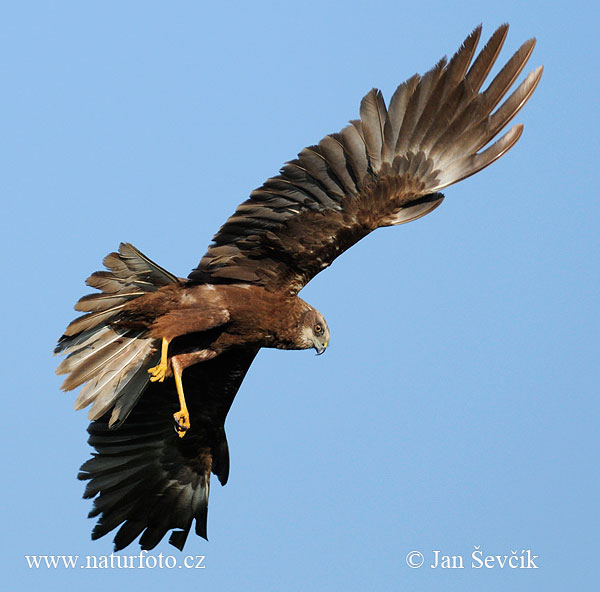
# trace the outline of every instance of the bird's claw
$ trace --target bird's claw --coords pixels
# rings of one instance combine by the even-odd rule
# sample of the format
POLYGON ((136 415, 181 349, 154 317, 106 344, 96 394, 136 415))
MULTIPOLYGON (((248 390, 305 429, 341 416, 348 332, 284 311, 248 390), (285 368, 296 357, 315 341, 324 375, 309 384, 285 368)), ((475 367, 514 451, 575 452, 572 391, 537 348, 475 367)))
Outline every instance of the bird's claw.
POLYGON ((191 427, 188 411, 180 410, 173 415, 176 424, 175 426, 175 430, 180 438, 184 437, 187 431, 191 427))
POLYGON ((163 382, 166 376, 169 365, 160 363, 156 366, 149 369, 148 372, 150 375, 150 382, 163 382))

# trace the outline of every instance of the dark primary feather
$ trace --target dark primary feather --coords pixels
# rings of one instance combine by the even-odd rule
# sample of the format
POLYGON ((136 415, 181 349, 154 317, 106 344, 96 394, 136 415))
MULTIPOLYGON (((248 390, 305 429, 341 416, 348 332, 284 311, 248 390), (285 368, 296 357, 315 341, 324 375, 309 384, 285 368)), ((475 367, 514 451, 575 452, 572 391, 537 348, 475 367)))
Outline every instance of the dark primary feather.
POLYGON ((192 426, 184 439, 174 432, 172 414, 179 409, 173 380, 149 385, 126 421, 116 431, 108 428, 108 417, 91 423, 88 429, 90 435, 89 442, 97 451, 81 468, 80 479, 88 480, 84 497, 95 499, 91 517, 100 516, 92 535, 95 540, 120 526, 114 540, 116 550, 122 549, 140 536, 142 548, 151 549, 172 529, 170 543, 182 550, 193 522, 198 535, 207 537, 206 523, 211 470, 225 485, 229 471, 229 456, 224 427, 225 418, 242 381, 258 351, 250 349, 230 350, 211 361, 187 368, 185 377, 186 393, 192 426))
POLYGON ((523 126, 517 125, 482 151, 510 121, 533 93, 541 76, 542 67, 535 69, 496 110, 527 62, 536 41, 530 40, 522 45, 483 92, 479 91, 501 50, 509 25, 503 25, 493 35, 474 61, 473 57, 481 32, 478 26, 448 63, 444 58, 423 76, 415 75, 397 88, 387 109, 380 91, 373 89, 361 100, 360 120, 354 121, 339 133, 326 136, 319 144, 302 150, 296 159, 284 165, 279 175, 268 180, 242 203, 215 236, 206 254, 189 276, 192 281, 218 283, 247 282, 263 286, 270 290, 296 293, 313 277, 353 244, 378 227, 405 223, 431 212, 443 199, 440 190, 483 169, 511 148, 520 136, 523 126))

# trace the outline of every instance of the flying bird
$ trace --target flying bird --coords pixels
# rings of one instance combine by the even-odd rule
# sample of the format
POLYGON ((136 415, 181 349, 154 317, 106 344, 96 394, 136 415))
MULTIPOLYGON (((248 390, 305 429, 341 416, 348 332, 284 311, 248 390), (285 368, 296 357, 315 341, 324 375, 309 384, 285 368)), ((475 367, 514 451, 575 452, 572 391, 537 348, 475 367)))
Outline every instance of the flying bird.
POLYGON ((414 75, 398 87, 387 106, 379 90, 373 89, 361 100, 360 118, 304 150, 245 200, 214 236, 208 250, 186 279, 171 274, 126 242, 103 260, 106 270, 93 273, 86 283, 99 291, 81 298, 74 307, 83 314, 68 325, 55 350, 65 356, 56 373, 67 375, 62 387, 66 391, 82 386, 75 403, 76 410, 90 405, 89 442, 97 452, 80 468, 79 479, 87 481, 84 498, 95 498, 90 517, 99 517, 91 538, 96 539, 119 527, 113 541, 118 551, 139 537, 142 549, 153 549, 170 530, 169 543, 182 550, 195 520, 195 532, 206 539, 210 473, 214 473, 224 486, 229 474, 229 452, 223 423, 251 363, 262 347, 325 352, 331 336, 323 314, 297 296, 301 289, 348 248, 377 228, 402 224, 424 216, 442 204, 442 189, 482 170, 508 151, 520 137, 524 126, 516 125, 497 137, 534 92, 542 74, 542 66, 534 70, 506 97, 533 51, 535 39, 526 40, 484 90, 480 91, 504 43, 509 25, 500 26, 474 60, 482 27, 475 28, 450 60, 443 59, 424 75, 414 75))

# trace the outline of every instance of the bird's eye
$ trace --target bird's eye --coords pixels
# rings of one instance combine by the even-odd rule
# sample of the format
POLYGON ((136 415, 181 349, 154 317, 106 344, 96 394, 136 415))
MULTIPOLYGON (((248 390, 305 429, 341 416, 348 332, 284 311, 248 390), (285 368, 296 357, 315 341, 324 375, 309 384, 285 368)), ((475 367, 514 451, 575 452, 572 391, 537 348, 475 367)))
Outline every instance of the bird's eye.
POLYGON ((314 330, 317 335, 321 335, 323 332, 323 328, 321 324, 316 324, 314 328, 314 330))

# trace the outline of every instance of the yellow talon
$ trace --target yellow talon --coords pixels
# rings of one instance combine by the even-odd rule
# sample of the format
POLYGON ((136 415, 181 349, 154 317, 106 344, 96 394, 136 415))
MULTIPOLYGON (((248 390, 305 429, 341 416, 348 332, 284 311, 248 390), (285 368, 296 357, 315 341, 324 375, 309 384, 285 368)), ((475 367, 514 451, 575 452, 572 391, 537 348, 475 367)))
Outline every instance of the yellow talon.
POLYGON ((150 381, 153 382, 163 382, 166 376, 167 367, 160 364, 152 368, 147 371, 151 374, 150 381))
POLYGON ((168 369, 168 350, 169 340, 163 337, 162 341, 161 358, 160 363, 156 366, 149 369, 148 372, 151 375, 150 380, 152 382, 163 382, 166 376, 168 369))
POLYGON ((177 435, 181 438, 185 436, 187 431, 190 427, 189 415, 187 411, 183 409, 173 415, 176 423, 176 429, 177 435))

